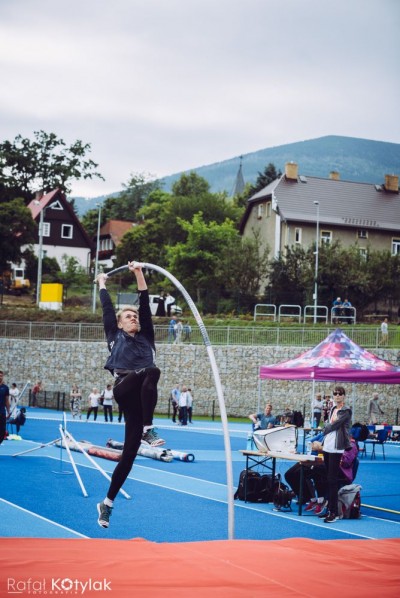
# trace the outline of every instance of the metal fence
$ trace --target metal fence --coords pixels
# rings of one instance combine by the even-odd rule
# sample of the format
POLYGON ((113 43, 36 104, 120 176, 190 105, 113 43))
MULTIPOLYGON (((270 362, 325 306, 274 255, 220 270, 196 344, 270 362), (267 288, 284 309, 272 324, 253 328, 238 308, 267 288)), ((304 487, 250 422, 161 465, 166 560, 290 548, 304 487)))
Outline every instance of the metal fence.
MULTIPOLYGON (((309 347, 314 346, 323 340, 335 327, 306 326, 299 328, 284 327, 226 326, 208 326, 207 331, 212 345, 282 346, 309 347)), ((89 342, 105 340, 104 332, 102 324, 42 322, 0 321, 0 338, 35 340, 89 342)), ((383 347, 380 343, 381 333, 379 328, 366 327, 362 328, 346 326, 345 330, 347 335, 356 343, 366 348, 374 348, 383 347)), ((193 326, 190 334, 183 334, 182 344, 203 344, 203 340, 200 330, 193 326)), ((172 342, 168 335, 168 326, 154 325, 156 343, 165 343, 172 342)), ((400 328, 389 330, 389 338, 386 346, 392 348, 400 348, 400 328)))

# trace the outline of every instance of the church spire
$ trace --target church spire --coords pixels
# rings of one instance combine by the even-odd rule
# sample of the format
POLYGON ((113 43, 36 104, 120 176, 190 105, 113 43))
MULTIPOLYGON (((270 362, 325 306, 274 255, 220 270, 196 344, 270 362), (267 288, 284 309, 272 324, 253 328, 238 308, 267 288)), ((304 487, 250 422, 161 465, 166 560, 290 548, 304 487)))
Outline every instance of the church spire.
POLYGON ((237 196, 242 194, 245 188, 245 184, 242 169, 242 164, 243 156, 238 157, 240 160, 238 172, 237 172, 235 184, 233 192, 233 197, 237 196))

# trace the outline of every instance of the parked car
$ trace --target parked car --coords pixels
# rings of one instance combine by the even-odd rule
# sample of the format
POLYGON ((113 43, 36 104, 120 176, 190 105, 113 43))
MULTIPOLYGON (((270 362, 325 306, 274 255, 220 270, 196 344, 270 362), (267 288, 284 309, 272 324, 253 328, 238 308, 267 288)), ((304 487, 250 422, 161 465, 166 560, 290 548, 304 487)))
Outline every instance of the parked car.
MULTIPOLYGON (((138 293, 118 292, 117 297, 116 305, 117 309, 121 309, 124 307, 131 305, 138 305, 139 300, 138 293)), ((156 315, 158 305, 159 301, 159 295, 149 295, 150 307, 152 315, 156 315)), ((171 314, 179 316, 182 315, 182 308, 175 304, 171 306, 171 314)))

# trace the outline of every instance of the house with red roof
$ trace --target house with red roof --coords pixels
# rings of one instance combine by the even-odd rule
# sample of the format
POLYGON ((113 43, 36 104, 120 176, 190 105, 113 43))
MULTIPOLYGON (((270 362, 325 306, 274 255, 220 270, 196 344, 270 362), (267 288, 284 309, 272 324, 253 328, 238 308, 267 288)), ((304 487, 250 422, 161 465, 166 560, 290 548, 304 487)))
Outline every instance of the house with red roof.
POLYGON ((35 242, 33 248, 35 255, 39 256, 40 238, 40 224, 42 219, 42 257, 55 258, 62 270, 63 264, 62 259, 63 255, 75 257, 81 266, 89 273, 93 244, 82 225, 71 204, 61 190, 56 189, 48 193, 37 197, 28 204, 33 218, 38 225, 35 242))

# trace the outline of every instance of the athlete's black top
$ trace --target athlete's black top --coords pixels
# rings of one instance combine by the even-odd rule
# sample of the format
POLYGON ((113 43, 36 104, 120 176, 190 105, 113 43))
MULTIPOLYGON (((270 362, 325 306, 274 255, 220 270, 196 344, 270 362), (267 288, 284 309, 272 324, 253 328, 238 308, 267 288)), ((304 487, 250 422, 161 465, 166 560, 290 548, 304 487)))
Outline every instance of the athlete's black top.
POLYGON ((104 367, 113 374, 115 370, 136 370, 155 366, 155 352, 154 331, 151 314, 148 291, 147 290, 139 291, 139 313, 140 331, 133 336, 118 328, 116 314, 109 294, 106 289, 100 289, 100 296, 103 312, 103 321, 108 347, 111 353, 104 367))

